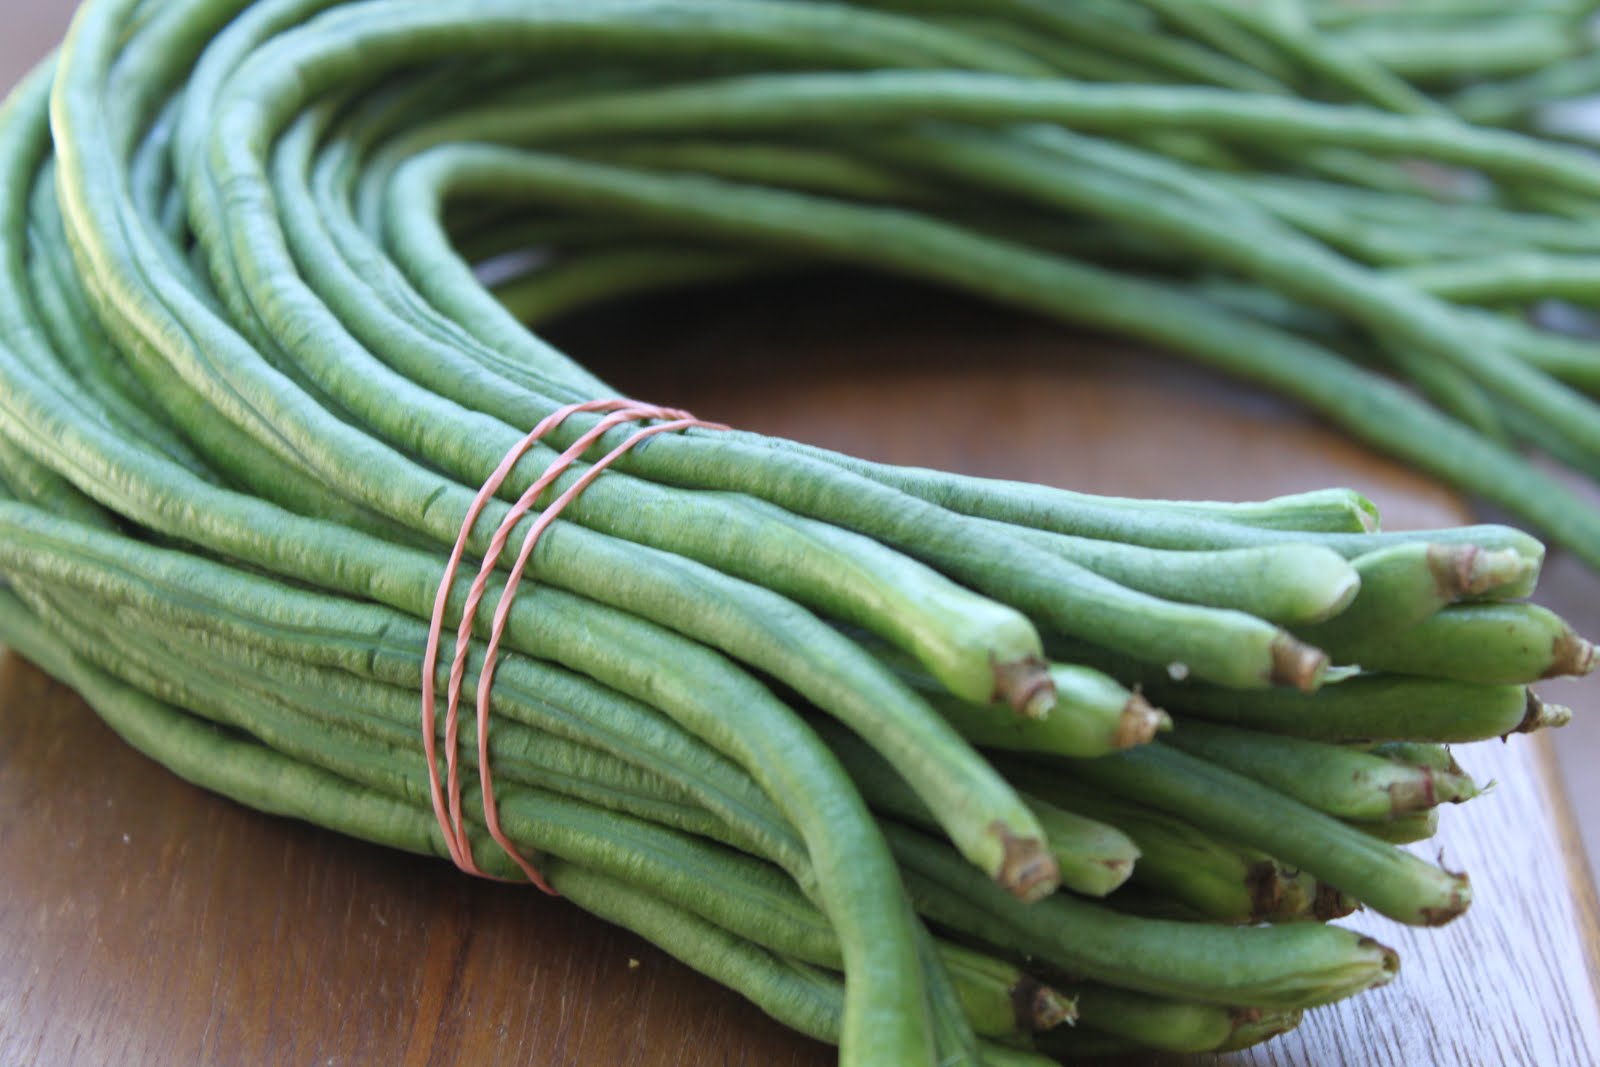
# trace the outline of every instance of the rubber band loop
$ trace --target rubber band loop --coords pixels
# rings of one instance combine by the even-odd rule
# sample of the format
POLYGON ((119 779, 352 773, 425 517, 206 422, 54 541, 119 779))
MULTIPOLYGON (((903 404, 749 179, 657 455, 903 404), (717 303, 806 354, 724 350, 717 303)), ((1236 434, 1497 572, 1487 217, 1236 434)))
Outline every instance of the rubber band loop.
POLYGON ((501 641, 515 595, 539 538, 569 504, 619 458, 653 435, 693 428, 728 429, 720 424, 705 422, 687 412, 623 399, 597 399, 563 406, 541 420, 505 456, 481 488, 466 513, 437 590, 423 662, 422 729, 431 800, 452 861, 465 872, 499 881, 475 863, 463 820, 458 756, 461 696, 477 610, 513 529, 532 509, 538 497, 573 466, 605 433, 629 421, 664 420, 638 430, 592 465, 540 513, 526 535, 496 607, 476 691, 477 754, 485 824, 490 835, 537 888, 555 895, 535 866, 522 855, 501 828, 493 788, 488 752, 491 694, 501 641), (450 593, 476 522, 525 453, 574 413, 602 413, 606 415, 559 454, 518 499, 495 531, 464 602, 447 689, 445 724, 445 781, 441 783, 438 765, 436 671, 450 593))

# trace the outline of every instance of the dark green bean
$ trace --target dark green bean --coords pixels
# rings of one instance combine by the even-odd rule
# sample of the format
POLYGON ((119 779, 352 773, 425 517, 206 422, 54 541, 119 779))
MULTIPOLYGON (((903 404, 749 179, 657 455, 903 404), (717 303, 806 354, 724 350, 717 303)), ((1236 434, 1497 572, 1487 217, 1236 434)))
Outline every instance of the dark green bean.
MULTIPOLYGON (((1044 829, 1052 853, 1057 861, 1063 886, 1088 896, 1103 897, 1124 883, 1135 870, 1142 851, 1127 835, 1111 825, 1067 811, 1031 797, 1027 801, 1044 829)), ((850 734, 824 723, 818 726, 874 810, 925 828, 935 825, 929 812, 899 776, 883 760, 850 734)))
POLYGON ((1190 754, 1255 779, 1318 810, 1347 819, 1373 820, 1395 818, 1446 803, 1462 803, 1479 794, 1478 786, 1463 773, 1400 762, 1331 744, 1212 724, 1192 723, 1170 735, 1170 744, 1190 754))
POLYGON ((1464 912, 1472 899, 1466 876, 1442 870, 1371 838, 1337 820, 1254 781, 1157 743, 1099 760, 1062 761, 1063 770, 1097 786, 1182 817, 1226 837, 1260 849, 1309 873, 1395 920, 1418 925, 1442 925, 1464 912))
POLYGON ((1147 685, 1150 698, 1184 716, 1191 715, 1222 723, 1325 741, 1376 740, 1433 740, 1445 742, 1468 742, 1503 736, 1529 723, 1535 728, 1546 723, 1532 712, 1531 693, 1522 685, 1488 685, 1382 674, 1365 674, 1322 688, 1312 701, 1307 695, 1281 691, 1249 693, 1193 684, 1185 685, 1158 682, 1147 685))
POLYGON ((1355 635, 1330 643, 1330 650, 1343 663, 1358 663, 1371 670, 1449 679, 1490 686, 1530 683, 1548 677, 1589 674, 1596 666, 1595 648, 1552 612, 1535 604, 1481 604, 1454 605, 1402 632, 1355 635))
POLYGON ((931 839, 910 830, 890 832, 891 841, 907 873, 907 886, 919 909, 934 922, 967 930, 989 943, 1039 959, 1067 973, 1137 991, 1228 1006, 1242 1003, 1291 1010, 1326 1002, 1390 981, 1399 963, 1393 952, 1369 938, 1338 928, 1306 923, 1264 927, 1236 927, 1140 919, 1061 894, 1027 906, 951 865, 960 860, 931 839))
POLYGON ((1437 833, 1440 820, 1440 809, 1434 808, 1388 820, 1367 821, 1351 820, 1350 825, 1380 840, 1396 844, 1410 844, 1430 839, 1437 833))
MULTIPOLYGON (((1041 803, 1107 823, 1131 837, 1141 854, 1133 869, 1131 883, 1213 921, 1243 924, 1270 921, 1291 921, 1309 916, 1314 899, 1289 899, 1290 872, 1264 853, 1235 845, 1186 821, 1181 815, 1165 813, 1127 798, 1084 786, 1054 772, 1032 767, 1011 767, 1008 772, 1038 810, 1041 803)), ((1122 898, 1119 893, 1110 899, 1114 905, 1122 898)))

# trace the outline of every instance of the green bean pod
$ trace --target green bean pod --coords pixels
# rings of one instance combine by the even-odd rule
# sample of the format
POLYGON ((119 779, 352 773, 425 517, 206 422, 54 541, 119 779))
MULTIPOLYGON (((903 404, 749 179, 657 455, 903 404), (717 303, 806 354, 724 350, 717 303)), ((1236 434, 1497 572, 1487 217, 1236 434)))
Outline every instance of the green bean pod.
MULTIPOLYGON (((1058 866, 1062 886, 1092 897, 1104 897, 1129 879, 1142 852, 1128 836, 1112 826, 1030 799, 1026 800, 1039 823, 1058 866)), ((877 811, 927 829, 937 825, 928 809, 893 769, 852 734, 822 721, 816 725, 869 803, 877 811)))
POLYGON ((1220 723, 1320 741, 1408 740, 1449 742, 1469 742, 1504 736, 1522 729, 1554 724, 1537 714, 1531 691, 1521 685, 1482 685, 1476 683, 1375 673, 1361 675, 1326 686, 1313 695, 1278 690, 1253 693, 1197 684, 1180 684, 1159 680, 1147 683, 1146 692, 1163 706, 1171 708, 1182 718, 1193 716, 1220 723))
POLYGON ((920 911, 932 921, 963 930, 1001 948, 1035 957, 1066 973, 1136 991, 1227 1006, 1245 1003, 1291 1011, 1335 1000, 1391 980, 1399 964, 1393 952, 1369 938, 1333 927, 1306 923, 1264 927, 1237 927, 1146 919, 1123 915, 1062 893, 1028 906, 951 866, 954 855, 915 831, 894 830, 888 835, 906 873, 907 886, 920 911))
POLYGON ((1364 751, 1392 761, 1451 774, 1465 774, 1447 744, 1409 741, 1389 741, 1365 747, 1364 751))
POLYGON ((1350 820, 1350 825, 1380 840, 1395 844, 1410 844, 1430 839, 1437 834, 1440 820, 1440 809, 1434 808, 1387 820, 1374 820, 1370 821, 1350 820))
POLYGON ((1084 787, 1060 775, 1034 767, 1012 767, 1008 774, 1017 782, 1036 811, 1054 809, 1075 813, 1115 827, 1132 840, 1140 852, 1129 882, 1133 885, 1183 906, 1194 914, 1218 922, 1244 924, 1271 921, 1291 921, 1312 915, 1312 899, 1291 899, 1289 873, 1267 855, 1223 841, 1180 817, 1101 791, 1084 787))
POLYGON ((1158 743, 1099 760, 1061 761, 1062 772, 1192 821, 1203 828, 1258 849, 1310 873, 1392 919, 1414 925, 1443 925, 1460 915, 1470 904, 1471 894, 1467 876, 1441 870, 1253 780, 1158 743))
POLYGON ((1289 1032, 1298 1027, 1303 1017, 1302 1012, 1276 1012, 1247 1009, 1240 1013, 1232 1036, 1214 1051, 1222 1053, 1238 1051, 1253 1047, 1289 1032))
POLYGON ((1095 1030, 1129 1039, 1149 1048, 1178 1053, 1209 1051, 1222 1045, 1235 1032, 1234 1010, 1224 1007, 1164 999, 1099 985, 1067 984, 1062 991, 1077 1000, 1080 1023, 1095 1030))
POLYGON ((1351 561, 1360 578, 1360 591, 1344 612, 1319 624, 1297 629, 1298 634, 1311 643, 1339 648, 1364 640, 1374 641, 1422 622, 1455 601, 1483 595, 1494 590, 1520 587, 1537 568, 1530 560, 1508 549, 1484 550, 1472 544, 1433 544, 1416 542, 1384 548, 1351 561))
POLYGON ((926 693, 929 702, 966 740, 980 747, 1091 757, 1099 756, 1149 742, 1156 734, 1172 728, 1169 716, 1111 678, 1093 669, 1056 664, 1049 671, 1058 703, 1047 715, 1036 718, 1019 715, 1002 705, 976 706, 939 693, 926 693))
POLYGON ((1147 1047, 1135 1040, 1110 1034, 1083 1026, 1055 1031, 1039 1042, 1041 1049, 1055 1061, 1069 1063, 1084 1059, 1091 1060, 1110 1057, 1124 1057, 1148 1051, 1147 1047))
POLYGON ((1588 675, 1596 666, 1596 648, 1547 608, 1523 603, 1453 605, 1402 633, 1356 635, 1332 643, 1331 653, 1343 663, 1359 663, 1364 669, 1461 681, 1486 686, 1525 684, 1552 677, 1588 675))
POLYGON ((1461 803, 1479 794, 1478 786, 1465 773, 1399 761, 1326 743, 1212 724, 1192 723, 1173 733, 1169 744, 1188 753, 1249 777, 1321 811, 1342 818, 1365 820, 1391 819, 1447 803, 1461 803))
POLYGON ((1292 543, 1210 551, 1164 550, 1014 527, 1013 534, 1124 585, 1166 599, 1237 610, 1283 625, 1297 627, 1317 623, 1346 611, 1362 582, 1357 573, 1341 556, 1324 546, 1292 543))
MULTIPOLYGON (((531 809, 528 797, 502 786, 502 810, 523 841, 533 841, 563 857, 610 870, 609 876, 648 884, 662 906, 686 910, 778 955, 837 970, 841 962, 838 941, 826 919, 774 870, 737 854, 710 849, 684 836, 668 839, 643 824, 613 817, 600 824, 581 807, 548 796, 531 809), (590 842, 613 838, 605 850, 597 851, 590 842), (584 828, 576 837, 567 827, 584 828)), ((1011 966, 970 951, 939 945, 940 960, 952 964, 953 992, 981 1034, 1012 1038, 1057 1024, 1070 1015, 1070 1002, 1011 966)), ((266 730, 265 738, 288 738, 282 713, 270 721, 261 717, 264 707, 243 720, 228 717, 225 683, 201 683, 197 667, 177 686, 146 672, 141 682, 188 701, 199 699, 208 711, 222 714, 228 724, 266 730)), ((322 726, 321 742, 285 753, 335 772, 364 778, 379 771, 377 765, 359 753, 365 743, 342 731, 322 726)), ((425 791, 416 781, 418 767, 393 746, 385 746, 381 758, 400 762, 401 777, 368 780, 368 786, 391 780, 409 802, 426 811, 425 791)), ((491 856, 487 868, 505 877, 515 877, 516 870, 484 840, 477 854, 491 856)), ((103 662, 108 669, 128 670, 133 660, 113 656, 103 662)), ((496 745, 505 770, 515 771, 517 762, 496 745)), ((551 767, 542 766, 538 776, 541 787, 550 786, 551 767)))
POLYGON ((1079 1016, 1073 997, 1032 977, 1014 964, 953 944, 939 942, 938 952, 961 1000, 964 1012, 978 1035, 998 1039, 1010 1038, 1048 1031, 1062 1025, 1072 1025, 1079 1016))

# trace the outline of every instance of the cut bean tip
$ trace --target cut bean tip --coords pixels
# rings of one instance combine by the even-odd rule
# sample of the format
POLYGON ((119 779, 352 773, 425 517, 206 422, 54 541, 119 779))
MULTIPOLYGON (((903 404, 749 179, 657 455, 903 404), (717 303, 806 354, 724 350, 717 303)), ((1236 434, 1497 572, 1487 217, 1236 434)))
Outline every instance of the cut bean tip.
POLYGON ((1100 862, 1111 875, 1113 880, 1102 895, 1107 895, 1115 889, 1126 883, 1133 873, 1136 860, 1118 858, 1101 860, 1100 862))
POLYGON ((1436 543, 1428 546, 1428 562, 1443 597, 1447 602, 1469 597, 1480 597, 1521 590, 1539 571, 1539 561, 1511 549, 1485 549, 1475 544, 1458 544, 1436 543))
POLYGON ((1131 693, 1121 712, 1112 741, 1113 747, 1119 750, 1150 742, 1159 733, 1170 731, 1173 726, 1172 718, 1164 711, 1150 704, 1138 691, 1131 693))
POLYGON ((1280 633, 1271 645, 1272 665, 1270 680, 1275 685, 1291 686, 1305 692, 1311 692, 1319 688, 1329 667, 1329 659, 1323 651, 1301 641, 1286 633, 1280 633))
POLYGON ((1296 1028, 1301 1022, 1303 1015, 1302 1011, 1266 1011, 1255 1007, 1232 1010, 1233 1032, 1226 1041, 1214 1051, 1227 1052, 1242 1050, 1272 1039, 1296 1028))
POLYGON ((1423 924, 1429 926, 1442 926, 1452 921, 1467 911, 1471 903, 1471 890, 1469 878, 1466 873, 1447 872, 1454 884, 1444 903, 1437 906, 1419 908, 1418 912, 1423 924))
POLYGON ((1527 693, 1526 712, 1521 722, 1511 733, 1531 733, 1541 729, 1564 727, 1572 720, 1573 712, 1569 707, 1559 704, 1547 703, 1530 689, 1527 693))
POLYGON ((1313 903, 1313 915, 1318 921, 1325 922, 1345 917, 1360 909, 1360 903, 1334 886, 1318 881, 1313 903))
POLYGON ((1002 861, 995 878, 997 884, 1022 900, 1032 903, 1051 895, 1059 886, 1059 866, 1043 840, 1037 837, 1023 837, 1015 835, 1001 823, 997 822, 991 826, 991 831, 1002 843, 1002 861))
POLYGON ((1475 544, 1446 543, 1434 543, 1427 546, 1426 554, 1427 563, 1442 602, 1450 603, 1465 595, 1474 583, 1476 566, 1486 553, 1475 544))
POLYGON ((1027 719, 1044 720, 1055 706, 1057 698, 1055 684, 1049 673, 1049 664, 1040 657, 1030 656, 1020 660, 994 663, 993 670, 995 685, 992 702, 1007 704, 1027 719))
POLYGON ((1259 922, 1278 912, 1282 903, 1284 888, 1277 864, 1271 860, 1262 860, 1255 863, 1247 870, 1245 880, 1251 904, 1251 922, 1259 922))
POLYGON ((1562 632, 1554 641, 1550 666, 1543 677, 1586 676, 1595 670, 1597 657, 1595 646, 1568 627, 1563 627, 1562 632))
POLYGON ((1363 937, 1358 943, 1359 948, 1378 952, 1381 971, 1377 979, 1367 988, 1372 988, 1386 984, 1398 974, 1401 964, 1400 956, 1394 949, 1370 937, 1363 937))
POLYGON ((1479 795, 1483 791, 1471 777, 1463 773, 1453 773, 1428 767, 1418 767, 1414 776, 1395 782, 1388 787, 1390 802, 1390 816, 1395 818, 1436 807, 1445 803, 1462 803, 1479 795))
POLYGON ((1036 1033, 1048 1031, 1064 1024, 1069 1025, 1076 1023, 1078 1016, 1077 1001, 1025 974, 1012 990, 1012 998, 1019 1027, 1024 1033, 1036 1033))
POLYGON ((1523 585, 1536 574, 1539 566, 1537 561, 1528 558, 1511 549, 1478 551, 1465 584, 1464 596, 1482 596, 1523 585))
POLYGON ((1479 796, 1493 788, 1493 780, 1481 787, 1469 775, 1444 771, 1432 772, 1435 795, 1439 803, 1460 804, 1479 796))

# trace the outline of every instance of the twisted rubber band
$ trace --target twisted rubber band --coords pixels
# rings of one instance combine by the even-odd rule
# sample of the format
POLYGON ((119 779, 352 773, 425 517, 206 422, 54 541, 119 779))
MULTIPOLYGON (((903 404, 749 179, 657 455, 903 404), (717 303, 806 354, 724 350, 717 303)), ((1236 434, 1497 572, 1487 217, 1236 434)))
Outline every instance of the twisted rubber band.
POLYGON ((461 695, 477 610, 512 531, 533 507, 538 497, 573 466, 604 433, 626 422, 665 420, 637 431, 597 461, 542 511, 527 533, 497 605, 476 690, 476 721, 479 775, 485 823, 491 837, 522 870, 530 882, 548 894, 556 893, 502 831, 493 791, 488 748, 491 695, 499 648, 515 595, 539 538, 563 510, 615 461, 652 435, 691 428, 726 429, 723 425, 701 421, 688 412, 622 399, 600 399, 565 405, 544 418, 508 452, 480 490, 466 514, 436 593, 423 664, 422 697, 423 746, 428 766, 430 796, 451 858, 462 871, 492 879, 474 860, 463 820, 458 757, 461 695), (436 670, 449 597, 474 526, 489 501, 496 495, 516 465, 533 446, 572 415, 581 412, 603 412, 607 414, 562 452, 521 496, 496 529, 463 606, 447 690, 445 725, 446 782, 440 782, 436 729, 436 670))

